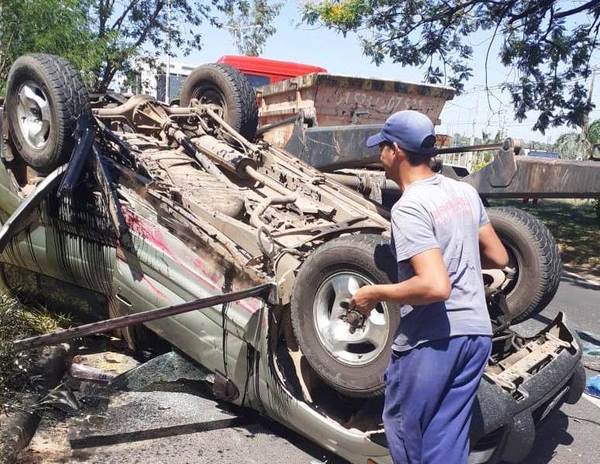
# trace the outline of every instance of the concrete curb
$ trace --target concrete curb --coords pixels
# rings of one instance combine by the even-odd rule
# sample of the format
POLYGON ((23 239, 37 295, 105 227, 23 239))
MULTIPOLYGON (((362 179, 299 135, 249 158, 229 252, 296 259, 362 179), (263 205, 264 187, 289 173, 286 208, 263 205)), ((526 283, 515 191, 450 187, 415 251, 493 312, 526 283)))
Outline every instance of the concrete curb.
MULTIPOLYGON (((0 426, 0 464, 13 464, 21 450, 26 447, 36 431, 41 419, 41 415, 35 406, 41 397, 40 393, 25 396, 23 403, 23 408, 7 416, 0 426)), ((40 391, 46 392, 58 385, 64 374, 69 349, 68 345, 45 347, 38 362, 33 368, 31 374, 40 376, 40 391)))

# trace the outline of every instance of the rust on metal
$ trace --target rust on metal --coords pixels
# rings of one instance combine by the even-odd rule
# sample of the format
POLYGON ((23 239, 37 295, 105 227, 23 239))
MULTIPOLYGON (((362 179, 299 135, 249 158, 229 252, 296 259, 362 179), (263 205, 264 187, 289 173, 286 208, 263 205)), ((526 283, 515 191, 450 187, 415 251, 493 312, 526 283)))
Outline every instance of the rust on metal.
POLYGON ((367 79, 318 73, 301 76, 260 88, 257 92, 259 103, 260 126, 271 125, 287 120, 290 124, 280 126, 263 134, 266 140, 279 146, 285 146, 292 132, 290 116, 301 114, 303 120, 308 121, 311 126, 337 126, 363 124, 382 124, 392 113, 404 109, 411 109, 423 112, 435 123, 439 123, 439 116, 446 101, 454 98, 455 90, 450 87, 435 85, 376 79, 367 79))
POLYGON ((525 197, 538 198, 589 198, 600 197, 600 163, 595 161, 572 161, 544 159, 517 155, 514 159, 514 174, 507 183, 498 181, 500 169, 496 163, 496 160, 485 168, 462 179, 475 187, 481 196, 489 198, 521 198, 525 197))

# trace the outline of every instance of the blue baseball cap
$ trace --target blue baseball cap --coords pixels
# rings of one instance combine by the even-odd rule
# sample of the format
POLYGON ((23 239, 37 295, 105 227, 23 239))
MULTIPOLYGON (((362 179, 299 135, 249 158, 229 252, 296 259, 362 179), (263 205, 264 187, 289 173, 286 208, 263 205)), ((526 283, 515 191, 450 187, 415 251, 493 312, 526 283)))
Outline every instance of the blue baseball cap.
POLYGON ((368 138, 366 144, 370 148, 375 146, 383 142, 396 143, 405 150, 428 156, 432 156, 436 154, 435 143, 435 133, 432 121, 425 114, 412 110, 404 110, 392 114, 385 122, 383 127, 380 132, 368 138))

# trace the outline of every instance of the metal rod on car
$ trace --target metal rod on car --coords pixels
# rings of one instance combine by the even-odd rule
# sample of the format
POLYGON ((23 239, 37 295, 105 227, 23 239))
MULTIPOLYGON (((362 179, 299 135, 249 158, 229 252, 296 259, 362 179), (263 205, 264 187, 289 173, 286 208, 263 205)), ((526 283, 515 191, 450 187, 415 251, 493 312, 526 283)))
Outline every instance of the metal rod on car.
POLYGON ((485 144, 466 146, 451 147, 439 148, 436 151, 437 154, 462 153, 467 152, 480 151, 501 149, 508 150, 511 144, 515 149, 515 150, 520 148, 521 144, 518 139, 514 139, 506 138, 502 143, 485 144))
POLYGON ((204 298, 176 305, 154 309, 101 321, 63 330, 53 333, 13 341, 13 346, 16 351, 22 351, 40 346, 56 344, 72 339, 88 335, 107 332, 112 330, 193 311, 266 294, 276 286, 272 283, 266 283, 243 290, 204 298))
POLYGON ((460 153, 477 151, 492 150, 502 148, 503 144, 501 143, 496 143, 492 144, 487 144, 468 146, 462 146, 450 147, 438 148, 435 153, 439 154, 460 153))

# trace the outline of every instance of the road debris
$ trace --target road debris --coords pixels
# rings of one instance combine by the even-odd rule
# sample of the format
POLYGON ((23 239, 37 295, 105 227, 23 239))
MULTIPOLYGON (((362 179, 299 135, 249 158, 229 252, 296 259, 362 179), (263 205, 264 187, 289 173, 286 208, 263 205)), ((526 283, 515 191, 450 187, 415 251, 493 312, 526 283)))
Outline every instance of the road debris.
POLYGON ((93 367, 75 363, 71 365, 69 372, 72 377, 76 379, 92 381, 107 385, 112 380, 116 377, 114 374, 108 373, 98 368, 93 367))
POLYGON ((588 379, 586 385, 585 393, 596 398, 600 398, 600 375, 598 375, 588 379))
POLYGON ((600 335, 584 331, 576 331, 579 337, 581 342, 583 354, 583 363, 586 368, 597 371, 600 371, 600 335))
POLYGON ((148 391, 154 386, 161 385, 163 390, 168 389, 164 386, 169 383, 174 384, 181 381, 200 382, 204 381, 210 383, 214 383, 214 374, 204 368, 200 365, 189 360, 185 357, 175 352, 169 352, 154 358, 126 372, 114 379, 110 386, 110 390, 144 391, 148 391))
POLYGON ((76 379, 92 381, 107 385, 117 377, 122 374, 133 369, 140 364, 130 356, 120 353, 109 351, 108 352, 77 355, 73 358, 73 362, 70 369, 70 376, 76 379))

